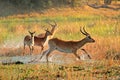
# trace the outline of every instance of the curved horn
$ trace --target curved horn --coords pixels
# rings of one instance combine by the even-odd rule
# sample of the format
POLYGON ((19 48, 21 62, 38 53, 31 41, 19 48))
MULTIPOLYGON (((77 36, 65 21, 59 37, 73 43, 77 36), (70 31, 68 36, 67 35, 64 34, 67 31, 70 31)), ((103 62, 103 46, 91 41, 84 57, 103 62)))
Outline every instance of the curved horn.
POLYGON ((53 26, 48 20, 47 22, 48 24, 52 26, 53 26))
POLYGON ((54 21, 53 21, 55 25, 56 27, 57 25, 58 24, 54 21))
POLYGON ((85 29, 85 27, 83 27, 83 29, 86 35, 90 35, 89 34, 85 29))
POLYGON ((80 26, 80 32, 85 35, 88 35, 82 31, 80 26))
POLYGON ((54 21, 53 20, 54 24, 52 24, 49 22, 47 22, 48 24, 52 26, 52 27, 57 26, 57 23, 54 21))

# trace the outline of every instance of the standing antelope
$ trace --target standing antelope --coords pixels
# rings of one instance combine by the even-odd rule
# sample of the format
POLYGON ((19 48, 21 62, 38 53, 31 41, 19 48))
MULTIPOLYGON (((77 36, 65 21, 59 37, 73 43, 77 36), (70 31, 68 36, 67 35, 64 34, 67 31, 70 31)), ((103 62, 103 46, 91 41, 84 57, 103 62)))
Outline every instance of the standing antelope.
MULTIPOLYGON (((48 30, 44 30, 46 31, 45 36, 41 38, 36 36, 33 37, 34 39, 31 40, 35 43, 34 44, 33 46, 41 46, 41 52, 44 48, 43 45, 49 35, 52 35, 51 32, 48 31, 48 30)), ((29 45, 28 46, 30 45, 30 40, 28 39, 33 38, 31 37, 28 35, 27 35, 24 40, 24 46, 25 47, 25 45, 29 45)), ((33 52, 33 48, 32 47, 32 52, 33 52)), ((31 48, 29 47, 30 49, 31 51, 31 48)), ((24 49, 25 49, 25 48, 24 48, 24 49)))
POLYGON ((80 27, 80 31, 83 35, 87 36, 81 40, 77 41, 67 41, 61 40, 57 38, 50 39, 48 43, 49 47, 49 49, 43 52, 42 57, 41 55, 40 60, 46 53, 46 57, 48 63, 48 57, 52 51, 53 52, 55 50, 57 50, 61 52, 69 53, 73 53, 79 60, 80 58, 77 54, 77 50, 83 46, 87 43, 92 43, 96 41, 92 38, 91 38, 90 34, 85 31, 84 27, 83 26, 84 33, 81 29, 80 27))
POLYGON ((25 46, 28 45, 30 50, 30 55, 32 53, 34 48, 33 49, 34 43, 34 36, 35 32, 33 32, 27 31, 30 33, 30 37, 29 35, 25 36, 24 41, 24 48, 25 50, 25 46))
MULTIPOLYGON (((49 41, 52 37, 53 39, 54 33, 55 35, 57 25, 55 21, 54 20, 54 24, 52 24, 48 22, 48 24, 52 27, 51 31, 50 31, 52 35, 51 35, 48 37, 47 38, 44 44, 44 46, 48 44, 48 39, 49 41)), ((40 34, 37 36, 41 38, 45 37, 45 33, 41 33, 43 34, 40 34)))

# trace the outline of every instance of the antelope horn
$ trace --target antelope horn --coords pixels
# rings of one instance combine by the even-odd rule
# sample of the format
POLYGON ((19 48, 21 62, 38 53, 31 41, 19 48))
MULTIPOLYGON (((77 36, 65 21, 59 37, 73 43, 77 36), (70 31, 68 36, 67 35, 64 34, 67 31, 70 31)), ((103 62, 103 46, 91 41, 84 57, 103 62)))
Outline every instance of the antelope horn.
POLYGON ((52 26, 54 25, 49 22, 46 22, 50 25, 52 26))
POLYGON ((81 26, 80 28, 80 32, 85 35, 88 35, 86 33, 81 30, 81 26))
POLYGON ((49 22, 47 22, 48 24, 52 26, 56 26, 58 24, 54 21, 53 20, 54 24, 52 24, 49 22))
POLYGON ((57 23, 54 21, 53 21, 56 27, 57 23))
POLYGON ((83 29, 86 35, 90 35, 89 34, 85 29, 85 27, 83 27, 83 29))

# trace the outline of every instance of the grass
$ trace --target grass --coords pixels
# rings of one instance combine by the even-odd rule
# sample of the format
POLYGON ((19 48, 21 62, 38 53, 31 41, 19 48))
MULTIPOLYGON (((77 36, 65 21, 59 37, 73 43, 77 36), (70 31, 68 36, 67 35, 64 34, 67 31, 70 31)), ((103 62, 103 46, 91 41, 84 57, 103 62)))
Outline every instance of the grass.
MULTIPOLYGON (((3 30, 3 33, 1 33, 2 39, 0 39, 1 40, 1 44, 6 38, 6 35, 8 39, 10 35, 11 37, 12 35, 16 37, 17 34, 21 34, 22 35, 26 34, 27 30, 36 30, 37 32, 37 33, 42 31, 40 30, 41 28, 43 33, 42 25, 46 25, 47 20, 48 21, 55 20, 57 23, 59 27, 58 34, 59 35, 59 33, 66 34, 64 35, 68 34, 67 36, 70 36, 68 35, 73 34, 73 36, 78 33, 78 28, 81 26, 86 26, 87 28, 94 27, 90 29, 87 29, 89 30, 87 31, 92 30, 93 35, 103 36, 107 36, 113 32, 114 32, 115 28, 114 26, 115 22, 110 23, 112 24, 104 23, 103 22, 107 20, 105 19, 107 18, 103 18, 101 23, 101 18, 102 18, 101 16, 89 15, 85 16, 87 15, 81 16, 83 15, 80 15, 76 16, 67 16, 63 17, 65 16, 48 17, 43 17, 45 16, 38 18, 33 18, 35 17, 31 18, 19 19, 20 18, 16 19, 17 18, 13 19, 8 19, 2 20, 1 18, 0 23, 1 27, 0 25, 1 30, 3 30), (21 28, 24 33, 21 33, 21 28), (65 29, 64 27, 69 27, 65 29), (19 32, 18 30, 19 27, 19 32)), ((64 37, 60 36, 58 36, 63 38, 63 39, 66 38, 66 36, 64 37)), ((109 18, 107 19, 108 21, 109 19, 109 18)), ((119 26, 119 25, 120 24, 116 25, 119 26)), ((68 37, 67 39, 69 39, 68 37)))
POLYGON ((97 61, 93 63, 86 63, 82 62, 81 64, 77 63, 75 63, 64 65, 54 64, 50 63, 49 66, 46 64, 34 64, 18 65, 0 65, 1 75, 0 74, 0 79, 4 80, 8 79, 6 80, 30 80, 28 79, 33 80, 55 80, 59 78, 63 79, 64 80, 81 80, 88 79, 88 80, 92 79, 92 80, 96 79, 100 80, 99 79, 107 80, 105 79, 115 79, 120 78, 119 73, 120 75, 119 69, 120 71, 120 67, 117 66, 119 65, 115 63, 117 62, 113 62, 111 66, 110 62, 107 62, 107 64, 102 61, 106 61, 105 62, 107 61, 105 60, 101 61, 98 61, 97 63, 97 61), (114 67, 113 65, 114 63, 114 67), (92 65, 89 65, 90 64, 92 65))

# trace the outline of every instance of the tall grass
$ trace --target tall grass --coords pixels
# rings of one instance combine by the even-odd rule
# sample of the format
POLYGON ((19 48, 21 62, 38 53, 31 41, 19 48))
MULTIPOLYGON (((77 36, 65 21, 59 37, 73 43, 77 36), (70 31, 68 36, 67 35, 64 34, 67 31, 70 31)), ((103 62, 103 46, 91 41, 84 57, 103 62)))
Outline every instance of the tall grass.
MULTIPOLYGON (((17 18, 0 20, 0 29, 3 30, 0 34, 1 34, 2 38, 0 40, 1 40, 1 44, 6 38, 9 38, 9 36, 13 35, 15 38, 17 34, 22 35, 26 34, 27 30, 37 30, 37 34, 38 33, 42 31, 43 33, 43 27, 41 26, 45 25, 45 28, 48 28, 49 25, 46 22, 54 20, 56 21, 59 27, 58 31, 58 34, 55 34, 60 36, 58 37, 64 37, 62 36, 67 35, 63 38, 69 37, 69 35, 73 35, 74 37, 74 34, 78 34, 79 36, 79 30, 80 26, 86 26, 86 28, 91 28, 87 30, 90 31, 93 35, 104 36, 109 36, 109 34, 113 35, 115 28, 115 22, 109 22, 109 18, 107 19, 102 17, 103 16, 93 15, 70 15, 68 16, 57 16, 53 17, 43 16, 39 18, 33 18, 35 17, 30 18, 26 18, 22 19, 17 18), (62 34, 63 35, 58 35, 60 34, 59 33, 62 34), (107 21, 108 20, 108 23, 107 21)), ((120 24, 116 25, 119 26, 119 25, 120 24)))

